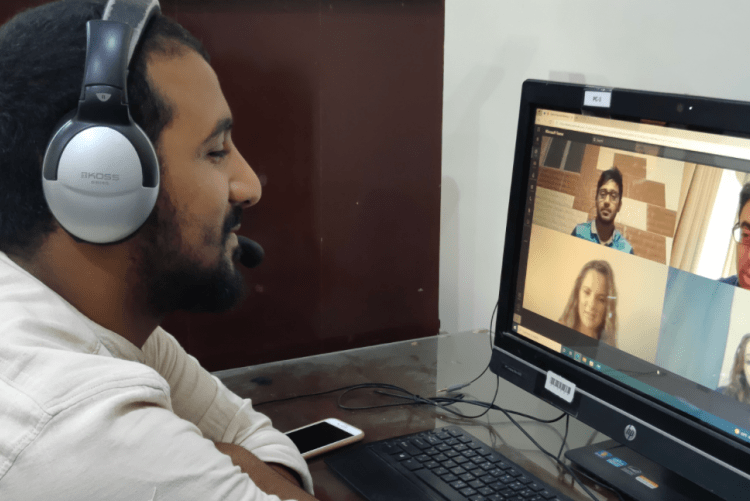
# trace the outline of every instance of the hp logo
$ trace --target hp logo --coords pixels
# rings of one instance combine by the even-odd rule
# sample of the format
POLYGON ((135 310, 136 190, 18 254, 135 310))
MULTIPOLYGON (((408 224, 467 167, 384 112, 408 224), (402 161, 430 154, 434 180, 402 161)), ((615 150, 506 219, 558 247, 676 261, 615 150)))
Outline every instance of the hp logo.
POLYGON ((624 431, 624 434, 625 438, 629 441, 631 441, 635 439, 637 434, 636 428, 632 425, 627 425, 624 431))

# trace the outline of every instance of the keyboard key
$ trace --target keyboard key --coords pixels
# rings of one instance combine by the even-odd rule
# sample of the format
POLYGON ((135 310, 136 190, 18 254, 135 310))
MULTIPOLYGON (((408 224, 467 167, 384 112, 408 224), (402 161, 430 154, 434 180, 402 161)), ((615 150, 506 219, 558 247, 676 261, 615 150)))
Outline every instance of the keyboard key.
POLYGON ((479 494, 475 494, 475 495, 469 497, 468 500, 469 501, 486 501, 486 499, 483 495, 479 494))
POLYGON ((413 445, 419 449, 422 450, 428 449, 430 446, 428 443, 423 440, 419 438, 415 438, 410 441, 412 445, 413 445))
POLYGON ((411 471, 419 469, 423 467, 422 464, 417 461, 413 459, 409 459, 407 460, 400 463, 400 464, 411 471))
POLYGON ((398 444, 404 451, 412 456, 416 456, 422 454, 421 450, 410 443, 406 441, 400 441, 402 442, 398 442, 398 444))
POLYGON ((525 488, 524 485, 516 481, 515 481, 508 485, 508 488, 512 489, 512 490, 517 492, 522 490, 525 488))
POLYGON ((435 461, 430 461, 423 463, 424 467, 429 469, 432 470, 436 469, 437 468, 442 467, 441 464, 435 461))
POLYGON ((477 491, 476 490, 468 486, 464 488, 459 490, 460 493, 465 496, 469 496, 473 494, 476 494, 477 491))
POLYGON ((478 489, 478 492, 483 495, 486 496, 488 496, 495 493, 495 491, 491 488, 486 486, 478 489))
POLYGON ((435 446, 441 443, 442 443, 442 441, 439 437, 434 434, 427 434, 421 438, 431 446, 435 446))
POLYGON ((460 430, 452 428, 448 428, 447 430, 446 428, 447 433, 448 433, 454 437, 462 436, 463 434, 464 433, 460 430))
POLYGON ((450 458, 449 457, 442 453, 440 453, 432 457, 434 460, 441 463, 448 460, 450 458))
POLYGON ((468 485, 473 488, 478 489, 485 487, 484 483, 478 479, 475 479, 468 482, 468 485))
POLYGON ((535 482, 533 482, 527 485, 527 487, 533 491, 536 492, 538 492, 544 489, 544 487, 537 483, 535 482))
POLYGON ((385 442, 380 444, 379 443, 377 450, 378 450, 387 454, 397 454, 401 452, 401 449, 396 446, 395 444, 385 442))
POLYGON ((517 481, 524 485, 530 484, 532 481, 533 480, 525 475, 520 475, 522 476, 516 477, 516 481, 517 481))
POLYGON ((444 475, 440 475, 443 481, 447 482, 448 483, 458 480, 457 476, 449 472, 448 473, 444 475))
POLYGON ((446 461, 442 462, 442 466, 448 469, 451 469, 457 467, 458 465, 457 463, 451 460, 446 461))
POLYGON ((436 433, 435 436, 436 437, 440 440, 444 441, 449 439, 452 437, 451 436, 448 432, 442 431, 443 432, 436 433))
POLYGON ((452 482, 451 481, 450 486, 457 490, 463 489, 463 488, 467 487, 467 485, 464 481, 460 480, 456 481, 452 482))
POLYGON ((411 458, 412 457, 408 454, 404 452, 399 452, 401 453, 394 454, 393 457, 398 461, 403 461, 411 458))
POLYGON ((465 482, 467 482, 467 483, 475 479, 476 477, 470 473, 466 472, 468 473, 466 473, 459 475, 459 478, 465 482))
POLYGON ((469 459, 461 455, 454 457, 452 460, 456 463, 460 465, 469 462, 469 459))
POLYGON ((496 491, 500 492, 501 491, 505 489, 506 489, 506 485, 501 482, 488 482, 488 485, 496 491))
POLYGON ((514 477, 518 477, 522 475, 522 473, 514 468, 510 468, 506 470, 506 474, 507 474, 514 477))
POLYGON ((452 468, 449 469, 451 473, 452 473, 459 476, 465 474, 463 473, 467 473, 467 470, 459 466, 452 468))
POLYGON ((421 455, 415 457, 414 459, 415 459, 421 463, 425 463, 433 460, 431 456, 425 454, 421 454, 421 455))

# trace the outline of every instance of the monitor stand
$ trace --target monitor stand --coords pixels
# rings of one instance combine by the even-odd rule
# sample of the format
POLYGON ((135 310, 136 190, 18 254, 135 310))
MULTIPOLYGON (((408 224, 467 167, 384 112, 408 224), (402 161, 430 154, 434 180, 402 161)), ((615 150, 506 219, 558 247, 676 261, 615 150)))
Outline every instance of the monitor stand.
POLYGON ((690 481, 663 467, 613 440, 602 442, 565 452, 565 456, 573 463, 574 467, 619 492, 637 500, 648 501, 689 501, 697 499, 704 501, 720 501, 720 498, 690 481))

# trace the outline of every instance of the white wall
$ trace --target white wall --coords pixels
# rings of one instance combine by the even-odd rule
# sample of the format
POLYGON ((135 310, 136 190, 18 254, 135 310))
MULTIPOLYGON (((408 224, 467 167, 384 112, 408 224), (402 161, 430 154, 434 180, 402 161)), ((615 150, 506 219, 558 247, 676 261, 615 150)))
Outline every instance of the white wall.
POLYGON ((750 1, 647 0, 611 1, 579 0, 446 0, 440 282, 440 309, 441 331, 453 332, 487 327, 498 294, 511 170, 521 86, 525 79, 532 78, 750 101, 750 1))

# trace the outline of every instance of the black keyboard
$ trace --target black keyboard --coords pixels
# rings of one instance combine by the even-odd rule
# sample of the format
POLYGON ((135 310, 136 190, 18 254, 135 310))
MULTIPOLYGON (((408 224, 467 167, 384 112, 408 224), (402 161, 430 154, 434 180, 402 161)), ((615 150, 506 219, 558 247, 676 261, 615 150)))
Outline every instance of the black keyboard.
POLYGON ((570 501, 570 499, 467 432, 460 427, 449 426, 442 428, 367 444, 357 450, 341 454, 325 461, 329 466, 351 484, 358 492, 370 501, 383 500, 518 501, 570 501))

